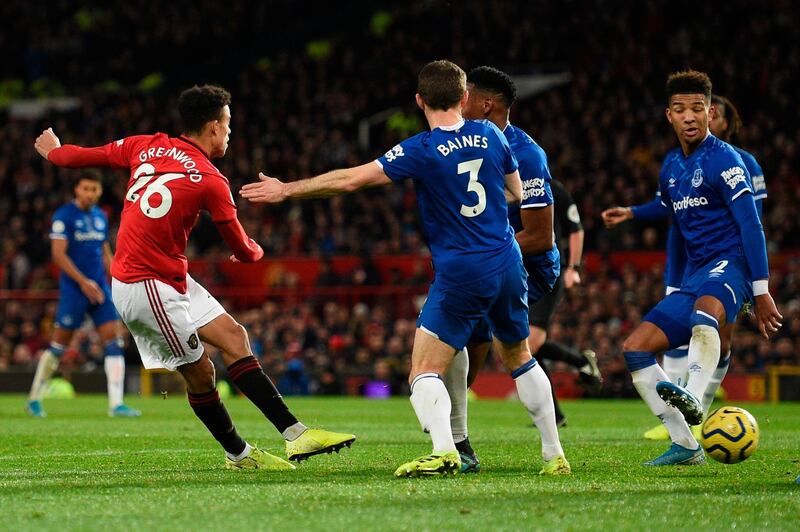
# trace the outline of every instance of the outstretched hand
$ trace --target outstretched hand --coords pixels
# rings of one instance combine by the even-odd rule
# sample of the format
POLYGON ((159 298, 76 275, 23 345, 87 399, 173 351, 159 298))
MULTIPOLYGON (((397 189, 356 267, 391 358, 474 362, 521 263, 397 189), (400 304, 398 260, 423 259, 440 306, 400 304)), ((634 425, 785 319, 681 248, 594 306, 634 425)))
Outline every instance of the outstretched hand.
POLYGON ((604 223, 607 228, 611 228, 634 217, 632 211, 629 207, 623 207, 617 206, 604 210, 601 214, 604 223))
POLYGON ((285 200, 287 197, 285 189, 286 185, 276 178, 270 177, 262 173, 259 173, 260 182, 247 184, 242 187, 239 194, 244 198, 255 203, 279 203, 285 200))
POLYGON ((755 309, 754 311, 758 328, 764 338, 769 338, 769 333, 776 333, 782 326, 781 321, 783 317, 778 310, 771 295, 767 293, 755 297, 755 309))
POLYGON ((61 146, 60 141, 51 128, 48 128, 39 135, 36 140, 34 146, 37 151, 43 158, 47 159, 50 151, 61 146))

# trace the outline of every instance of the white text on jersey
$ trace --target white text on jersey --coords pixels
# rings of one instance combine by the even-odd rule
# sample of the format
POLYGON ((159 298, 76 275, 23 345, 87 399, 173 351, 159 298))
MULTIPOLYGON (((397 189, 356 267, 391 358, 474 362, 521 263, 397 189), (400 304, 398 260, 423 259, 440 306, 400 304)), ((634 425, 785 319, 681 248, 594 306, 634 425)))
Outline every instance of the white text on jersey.
POLYGON ((523 193, 523 201, 532 198, 545 196, 545 180, 542 178, 534 178, 526 180, 522 181, 523 193))
POLYGON ((684 197, 683 199, 676 202, 672 201, 673 208, 675 212, 689 208, 708 205, 709 203, 706 197, 701 197, 697 198, 693 197, 684 197))
POLYGON ((150 148, 139 153, 139 158, 141 162, 147 161, 149 159, 165 157, 170 157, 184 166, 187 173, 192 174, 200 174, 199 170, 196 169, 197 164, 189 155, 175 147, 167 149, 163 147, 157 148, 150 148))
POLYGON ((447 145, 441 144, 437 145, 437 150, 444 156, 449 155, 452 151, 467 147, 470 147, 486 149, 488 148, 488 139, 481 135, 463 135, 452 140, 447 140, 447 145))

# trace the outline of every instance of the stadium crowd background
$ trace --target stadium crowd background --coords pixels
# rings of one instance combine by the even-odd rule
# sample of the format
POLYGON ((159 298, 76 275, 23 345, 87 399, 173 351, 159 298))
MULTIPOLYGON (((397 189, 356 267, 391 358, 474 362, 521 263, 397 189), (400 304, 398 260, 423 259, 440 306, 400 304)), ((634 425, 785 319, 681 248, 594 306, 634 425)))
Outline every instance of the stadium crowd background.
MULTIPOLYGON (((769 195, 765 203, 764 226, 771 254, 800 250, 799 106, 795 97, 800 63, 800 44, 792 32, 799 26, 798 11, 787 1, 705 3, 648 1, 612 8, 602 1, 553 3, 483 2, 361 2, 304 4, 301 17, 294 2, 180 0, 167 3, 135 1, 113 6, 94 1, 78 8, 65 1, 44 7, 30 2, 9 2, 0 7, 0 46, 4 51, 0 89, 5 125, 0 131, 0 216, 3 289, 52 289, 57 287, 49 262, 49 218, 56 208, 71 197, 71 179, 78 175, 43 163, 33 149, 33 139, 42 128, 52 125, 63 142, 94 146, 128 135, 158 131, 178 134, 174 103, 180 90, 195 83, 218 83, 232 91, 233 133, 227 157, 215 162, 236 191, 260 172, 291 179, 369 160, 424 126, 412 103, 418 69, 427 61, 445 56, 467 69, 487 63, 517 74, 570 72, 570 82, 516 103, 511 120, 531 134, 548 153, 552 174, 566 184, 578 203, 586 233, 585 250, 605 254, 618 250, 662 250, 666 226, 630 223, 612 231, 604 230, 599 214, 605 207, 646 202, 653 197, 662 155, 674 145, 674 135, 664 119, 663 82, 668 72, 689 66, 710 72, 715 90, 736 102, 746 124, 736 143, 755 154, 764 169, 769 195), (32 119, 14 118, 7 105, 19 98, 77 96, 77 108, 32 119), (396 114, 373 130, 367 150, 357 143, 357 121, 396 106, 396 114)), ((281 380, 283 391, 343 393, 343 375, 358 373, 391 383, 394 392, 403 390, 414 327, 413 317, 396 315, 391 299, 370 298, 367 304, 319 298, 307 303, 272 299, 257 307, 222 300, 250 330, 254 351, 281 380)), ((427 256, 410 182, 341 198, 258 208, 239 202, 242 224, 271 257, 358 255, 364 262, 348 275, 326 274, 315 283, 320 286, 427 285, 427 274, 421 270, 409 278, 382 278, 370 257, 399 254, 427 256)), ((616 270, 602 260, 600 269, 584 276, 584 285, 568 294, 554 321, 550 337, 568 344, 596 350, 606 379, 602 393, 611 397, 631 393, 620 347, 625 334, 662 295, 661 266, 643 273, 627 267, 616 270)), ((773 271, 771 289, 785 317, 783 330, 770 343, 759 339, 747 323, 736 337, 732 372, 760 371, 768 364, 800 364, 800 259, 791 257, 773 271)), ((54 302, 0 299, 0 372, 16 366, 32 368, 52 329, 54 302)), ((229 254, 209 219, 201 219, 190 240, 189 259, 225 260, 229 254)), ((116 228, 127 179, 107 171, 102 205, 116 228)), ((69 358, 77 368, 101 356, 96 340, 89 332, 77 336, 69 358)), ((224 294, 224 280, 214 274, 203 280, 214 293, 224 294)), ((292 278, 278 279, 275 286, 292 287, 292 278)))

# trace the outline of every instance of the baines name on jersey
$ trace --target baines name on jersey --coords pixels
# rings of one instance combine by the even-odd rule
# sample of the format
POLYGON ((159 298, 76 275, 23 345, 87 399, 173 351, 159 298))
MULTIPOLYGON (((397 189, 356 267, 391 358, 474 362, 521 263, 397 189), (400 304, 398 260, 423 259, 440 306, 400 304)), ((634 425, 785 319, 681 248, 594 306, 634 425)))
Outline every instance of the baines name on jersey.
POLYGON ((474 134, 476 135, 463 135, 459 137, 455 137, 451 140, 447 140, 447 145, 443 144, 437 145, 437 149, 443 156, 447 156, 452 152, 456 150, 468 147, 487 149, 488 147, 488 140, 485 136, 474 134))
POLYGON ((162 147, 153 148, 152 147, 139 153, 138 157, 141 162, 145 162, 149 159, 166 157, 170 157, 182 165, 188 174, 200 174, 200 171, 196 168, 197 164, 189 155, 175 147, 167 148, 162 147))

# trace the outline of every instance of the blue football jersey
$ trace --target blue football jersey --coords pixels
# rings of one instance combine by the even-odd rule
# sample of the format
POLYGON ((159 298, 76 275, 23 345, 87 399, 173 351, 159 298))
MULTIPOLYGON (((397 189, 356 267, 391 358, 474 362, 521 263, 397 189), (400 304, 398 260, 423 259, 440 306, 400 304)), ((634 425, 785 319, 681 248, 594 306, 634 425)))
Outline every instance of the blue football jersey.
POLYGON ((750 175, 753 187, 754 198, 760 214, 762 211, 762 200, 768 197, 766 185, 763 171, 756 159, 752 154, 736 146, 732 146, 736 152, 740 155, 750 175))
POLYGON ((518 163, 505 137, 495 125, 486 120, 474 121, 469 120, 447 127, 438 127, 405 140, 375 161, 392 181, 413 180, 422 223, 430 247, 437 280, 448 283, 471 281, 498 273, 520 258, 520 252, 508 219, 508 211, 505 195, 505 175, 517 171, 518 163))
MULTIPOLYGON (((101 209, 95 206, 87 211, 83 211, 74 203, 68 203, 59 208, 53 216, 50 237, 52 239, 67 239, 67 255, 75 265, 84 275, 100 284, 106 283, 105 269, 103 259, 103 247, 108 238, 108 223, 107 218, 101 209)), ((60 276, 60 284, 68 283, 73 285, 77 284, 71 278, 62 272, 60 276)))
MULTIPOLYGON (((552 177, 550 173, 545 151, 524 131, 509 123, 503 132, 518 162, 523 194, 521 204, 509 207, 509 221, 516 232, 523 229, 521 218, 521 209, 530 208, 542 208, 554 203, 551 185, 552 177)), ((554 244, 551 250, 542 254, 525 256, 525 264, 528 269, 535 268, 560 269, 560 258, 558 249, 554 238, 554 244)))
POLYGON ((687 273, 708 262, 719 257, 743 257, 742 242, 738 227, 730 211, 735 200, 745 194, 753 194, 753 188, 749 173, 741 157, 732 146, 709 134, 699 147, 687 158, 681 152, 678 157, 670 157, 663 167, 660 176, 660 188, 662 201, 672 212, 675 223, 685 242, 687 258, 687 273))

